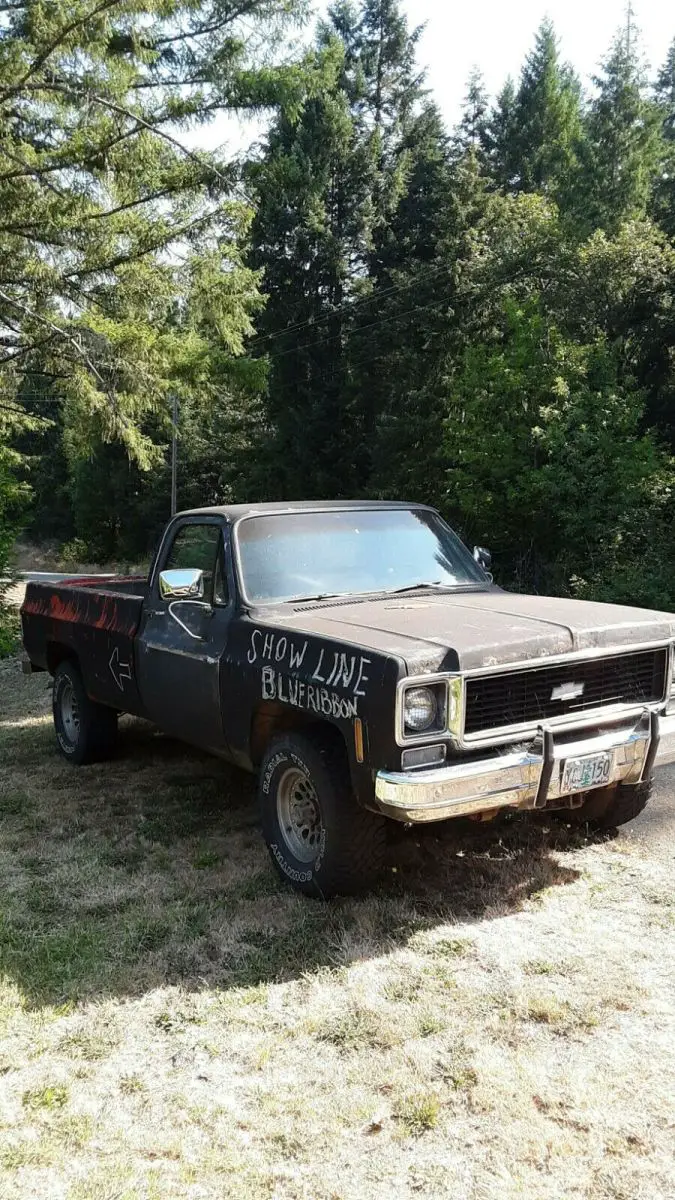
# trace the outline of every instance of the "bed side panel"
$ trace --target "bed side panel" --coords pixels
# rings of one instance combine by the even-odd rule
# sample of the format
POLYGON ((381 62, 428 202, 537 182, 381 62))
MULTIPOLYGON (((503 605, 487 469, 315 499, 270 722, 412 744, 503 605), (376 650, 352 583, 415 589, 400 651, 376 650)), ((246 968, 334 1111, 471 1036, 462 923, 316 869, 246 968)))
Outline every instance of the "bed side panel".
POLYGON ((137 686, 134 659, 134 639, 141 619, 143 596, 99 587, 95 589, 90 585, 29 583, 21 612, 24 644, 28 657, 36 666, 49 667, 54 653, 58 654, 64 649, 77 658, 88 694, 94 699, 127 712, 142 714, 142 705, 137 686))

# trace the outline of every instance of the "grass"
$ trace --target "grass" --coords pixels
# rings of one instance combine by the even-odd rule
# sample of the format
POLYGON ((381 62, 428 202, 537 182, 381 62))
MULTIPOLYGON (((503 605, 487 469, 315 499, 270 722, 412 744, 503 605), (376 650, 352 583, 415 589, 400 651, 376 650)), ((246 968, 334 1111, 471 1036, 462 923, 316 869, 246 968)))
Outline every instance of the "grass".
POLYGON ((68 1089, 63 1085, 50 1085, 24 1092, 22 1099, 24 1107, 35 1109, 51 1109, 64 1107, 68 1100, 68 1089))
POLYGON ((164 739, 143 723, 123 720, 121 750, 116 761, 75 771, 54 751, 46 677, 23 678, 11 659, 0 664, 0 1192, 8 1200, 221 1200, 402 1200, 416 1195, 591 1200, 675 1194, 672 1148, 675 1027, 672 945, 673 879, 665 825, 663 850, 636 837, 596 841, 540 818, 484 827, 472 824, 394 833, 389 874, 376 894, 326 905, 303 900, 278 880, 260 839, 250 780, 222 764, 164 739))
POLYGON ((394 1114, 406 1133, 411 1136, 419 1136, 437 1126, 441 1109, 441 1103, 437 1094, 430 1092, 423 1092, 404 1096, 395 1107, 394 1114))

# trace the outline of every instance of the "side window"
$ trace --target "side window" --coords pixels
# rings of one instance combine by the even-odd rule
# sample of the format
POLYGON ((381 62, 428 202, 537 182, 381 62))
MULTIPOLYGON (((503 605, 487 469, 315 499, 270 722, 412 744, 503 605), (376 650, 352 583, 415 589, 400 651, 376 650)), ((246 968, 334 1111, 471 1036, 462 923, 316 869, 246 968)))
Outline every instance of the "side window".
POLYGON ((190 568, 203 570, 204 576, 204 598, 207 602, 220 605, 228 603, 227 582, 224 570, 222 537, 220 528, 213 524, 200 524, 195 523, 185 525, 179 529, 175 536, 164 565, 164 569, 190 568))

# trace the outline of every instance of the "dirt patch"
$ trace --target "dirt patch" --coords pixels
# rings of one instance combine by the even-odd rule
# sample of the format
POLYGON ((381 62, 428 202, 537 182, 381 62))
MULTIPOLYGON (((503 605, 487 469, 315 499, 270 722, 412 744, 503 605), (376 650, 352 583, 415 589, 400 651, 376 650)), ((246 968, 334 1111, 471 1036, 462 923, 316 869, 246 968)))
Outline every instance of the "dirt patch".
POLYGON ((229 1196, 289 1200, 373 1200, 417 1196, 599 1198, 667 1197, 675 1193, 672 1152, 675 1066, 674 890, 671 865, 638 837, 591 842, 563 827, 522 819, 493 827, 456 825, 392 839, 388 877, 375 895, 323 905, 302 899, 276 880, 259 835, 251 783, 245 776, 162 737, 144 723, 125 720, 117 760, 76 771, 57 756, 50 727, 48 679, 22 677, 15 659, 0 670, 0 866, 3 882, 0 929, 0 1193, 8 1198, 57 1197, 78 1200, 229 1196))

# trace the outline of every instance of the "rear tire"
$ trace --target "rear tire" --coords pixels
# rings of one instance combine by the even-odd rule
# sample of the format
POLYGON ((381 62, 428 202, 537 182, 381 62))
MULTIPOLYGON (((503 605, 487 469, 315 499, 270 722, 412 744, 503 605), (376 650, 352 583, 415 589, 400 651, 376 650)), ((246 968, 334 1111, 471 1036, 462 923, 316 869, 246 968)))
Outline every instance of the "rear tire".
POLYGON ((557 813, 568 823, 576 825, 585 824, 598 831, 607 831, 630 822, 643 811, 651 795, 653 780, 631 785, 619 784, 613 789, 596 789, 579 808, 557 813))
POLYGON ((56 670, 53 682, 53 717, 57 743, 60 751, 69 762, 81 765, 110 757, 115 747, 117 736, 117 711, 91 700, 86 692, 78 666, 73 661, 64 661, 56 670))
POLYGON ((330 737, 288 734, 272 739, 260 768, 259 789, 263 834, 275 868, 281 876, 304 894, 325 899, 338 894, 352 894, 371 887, 377 880, 384 865, 385 851, 385 819, 361 807, 353 794, 344 749, 330 737))

